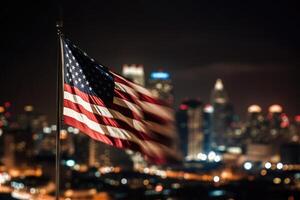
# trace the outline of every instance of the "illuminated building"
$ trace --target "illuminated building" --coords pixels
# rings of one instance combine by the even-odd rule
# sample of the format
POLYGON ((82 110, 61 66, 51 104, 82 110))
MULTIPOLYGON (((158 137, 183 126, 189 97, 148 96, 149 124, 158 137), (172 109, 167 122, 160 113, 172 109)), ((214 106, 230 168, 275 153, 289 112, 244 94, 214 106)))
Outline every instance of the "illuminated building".
POLYGON ((292 120, 290 126, 289 125, 289 130, 291 137, 291 142, 299 142, 300 140, 300 115, 296 115, 294 118, 294 120, 292 120))
POLYGON ((211 151, 211 143, 212 127, 212 121, 213 111, 213 106, 209 104, 208 104, 204 106, 203 113, 203 124, 204 142, 204 152, 207 153, 211 151))
MULTIPOLYGON (((140 85, 145 86, 145 80, 144 69, 143 65, 138 65, 134 64, 128 65, 126 64, 122 66, 122 75, 128 79, 140 85)), ((103 165, 109 166, 111 165, 111 161, 109 158, 111 151, 109 148, 104 147, 104 152, 102 156, 102 160, 105 164, 103 165)), ((134 163, 134 166, 140 166, 140 161, 144 162, 146 161, 141 161, 142 160, 144 159, 138 154, 140 153, 133 152, 129 154, 131 158, 134 163)))
POLYGON ((145 83, 144 70, 143 65, 137 65, 133 64, 129 65, 126 64, 122 66, 122 75, 128 79, 134 82, 143 86, 145 85, 145 83))
POLYGON ((269 107, 268 119, 269 123, 270 133, 270 138, 273 140, 279 140, 276 142, 281 143, 288 140, 289 140, 289 134, 290 122, 288 116, 283 112, 283 108, 279 105, 278 104, 274 104, 269 107))
POLYGON ((13 136, 14 153, 15 160, 16 160, 20 163, 25 163, 29 165, 33 165, 32 160, 35 150, 35 142, 39 137, 39 133, 43 128, 44 125, 47 125, 47 120, 46 116, 35 113, 33 106, 29 105, 24 107, 24 113, 15 117, 16 118, 13 122, 14 125, 9 127, 7 133, 13 136))
POLYGON ((221 79, 217 79, 213 90, 211 94, 211 102, 214 111, 212 117, 213 130, 211 139, 212 141, 212 146, 215 148, 222 147, 222 148, 226 146, 227 134, 230 128, 231 124, 233 120, 233 108, 231 104, 229 102, 227 94, 225 90, 221 79))
POLYGON ((199 153, 203 152, 203 144, 204 140, 203 127, 203 106, 201 102, 197 100, 186 100, 180 105, 176 116, 177 124, 177 128, 180 136, 181 148, 185 157, 189 160, 196 160, 199 153))
POLYGON ((269 117, 271 129, 273 129, 272 135, 276 135, 278 131, 281 127, 282 118, 283 110, 281 106, 277 104, 276 104, 269 106, 269 114, 268 118, 269 117))
POLYGON ((150 76, 148 83, 148 88, 149 88, 153 95, 170 103, 173 103, 173 88, 171 79, 169 73, 164 71, 155 71, 151 73, 150 76))
POLYGON ((268 131, 263 131, 266 130, 267 130, 267 123, 265 117, 263 116, 261 107, 258 105, 252 105, 248 107, 248 111, 247 128, 247 134, 250 139, 255 142, 260 142, 268 138, 268 131))

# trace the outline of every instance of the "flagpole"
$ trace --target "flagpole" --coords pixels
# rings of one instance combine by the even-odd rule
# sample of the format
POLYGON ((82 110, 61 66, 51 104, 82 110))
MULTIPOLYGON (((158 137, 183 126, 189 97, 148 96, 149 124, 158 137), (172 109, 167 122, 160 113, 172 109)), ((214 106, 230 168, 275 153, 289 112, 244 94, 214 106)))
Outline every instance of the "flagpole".
POLYGON ((60 133, 62 121, 62 111, 63 83, 63 71, 64 61, 63 44, 62 40, 63 34, 62 35, 63 22, 59 20, 56 24, 57 32, 57 41, 58 45, 57 58, 57 97, 56 101, 57 105, 56 104, 57 112, 57 120, 56 125, 57 129, 56 138, 56 169, 55 173, 56 189, 55 194, 56 200, 59 200, 60 190, 60 133))

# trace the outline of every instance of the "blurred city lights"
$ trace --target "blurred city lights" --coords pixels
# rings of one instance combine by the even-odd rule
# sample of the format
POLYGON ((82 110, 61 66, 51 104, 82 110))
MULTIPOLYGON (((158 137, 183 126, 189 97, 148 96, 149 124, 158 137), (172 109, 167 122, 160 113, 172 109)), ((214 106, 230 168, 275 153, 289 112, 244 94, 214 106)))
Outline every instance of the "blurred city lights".
POLYGON ((216 155, 217 154, 213 151, 211 151, 209 152, 207 158, 208 156, 208 160, 213 161, 215 159, 216 155))
POLYGON ((228 153, 237 154, 241 154, 242 153, 242 149, 239 147, 228 147, 227 150, 228 153))
POLYGON ((261 169, 261 175, 264 176, 267 174, 267 170, 263 169, 262 171, 261 169))
POLYGON ((210 192, 209 195, 213 197, 219 197, 225 194, 225 191, 223 190, 214 190, 210 192))
POLYGON ((265 166, 266 169, 270 169, 272 166, 273 165, 269 162, 267 162, 266 161, 265 166))
POLYGON ((251 113, 260 113, 262 110, 260 106, 256 105, 252 105, 248 107, 248 112, 251 113))
POLYGON ((79 129, 75 128, 74 127, 73 133, 75 134, 77 134, 81 131, 79 129))
POLYGON ((203 153, 199 153, 197 156, 197 158, 203 161, 207 160, 207 155, 203 153))
POLYGON ((300 115, 296 115, 298 116, 295 116, 295 121, 299 123, 300 123, 300 115))
POLYGON ((226 150, 226 146, 224 145, 220 145, 217 147, 218 151, 225 151, 226 150))
POLYGON ((52 131, 56 131, 57 129, 56 125, 51 125, 51 127, 52 131))
POLYGON ((150 171, 150 169, 146 167, 143 169, 144 174, 145 172, 147 175, 150 171))
POLYGON ((281 113, 283 110, 281 106, 277 104, 275 104, 269 107, 269 112, 272 113, 281 113))
POLYGON ((284 181, 285 184, 290 184, 291 180, 290 178, 285 178, 284 181))
POLYGON ((8 101, 4 103, 4 107, 9 108, 11 106, 11 102, 8 101))
POLYGON ((220 177, 218 176, 214 176, 213 179, 214 182, 217 183, 220 181, 220 177))
POLYGON ((50 127, 43 127, 43 132, 47 134, 51 133, 52 131, 50 127))
POLYGON ((281 116, 281 122, 280 127, 283 128, 287 128, 289 125, 290 124, 288 116, 284 113, 282 113, 281 116))
POLYGON ((5 112, 5 108, 2 106, 0 106, 0 113, 1 113, 5 112))
POLYGON ((281 170, 283 168, 283 164, 281 163, 277 163, 276 168, 277 166, 277 169, 281 170))
POLYGON ((221 160, 221 156, 220 155, 216 155, 214 159, 215 162, 220 162, 221 160))
POLYGON ((72 133, 74 130, 74 128, 72 127, 68 127, 67 130, 68 132, 72 133))
POLYGON ((168 79, 170 77, 169 73, 165 72, 152 72, 150 76, 152 79, 168 79))
POLYGON ((273 179, 273 183, 276 184, 280 184, 281 183, 281 179, 277 177, 273 179))
POLYGON ((68 160, 67 159, 66 164, 68 167, 72 167, 76 164, 74 160, 68 160))
POLYGON ((214 109, 212 105, 208 104, 206 106, 205 104, 204 111, 204 112, 209 113, 213 113, 214 109))
POLYGON ((149 180, 147 179, 146 178, 143 182, 143 183, 145 186, 149 185, 149 180))
POLYGON ((3 184, 7 182, 8 180, 9 182, 11 178, 9 174, 5 172, 1 172, 3 173, 0 173, 0 184, 3 184))
POLYGON ((162 192, 163 190, 163 186, 159 184, 160 185, 156 185, 155 190, 157 192, 162 192))
POLYGON ((101 175, 101 174, 98 170, 96 173, 95 171, 95 176, 98 177, 102 176, 101 175))
POLYGON ((60 132, 60 139, 63 140, 67 139, 68 135, 68 132, 66 130, 62 129, 60 132))
POLYGON ((181 104, 179 107, 180 110, 187 110, 188 108, 189 107, 185 104, 181 104))
POLYGON ((121 182, 123 185, 127 184, 127 179, 126 178, 122 178, 121 181, 121 182))
POLYGON ((243 166, 244 166, 244 169, 249 170, 251 170, 253 166, 251 162, 245 162, 243 166))
POLYGON ((32 105, 26 105, 24 108, 25 111, 28 112, 32 112, 34 108, 33 107, 32 105))

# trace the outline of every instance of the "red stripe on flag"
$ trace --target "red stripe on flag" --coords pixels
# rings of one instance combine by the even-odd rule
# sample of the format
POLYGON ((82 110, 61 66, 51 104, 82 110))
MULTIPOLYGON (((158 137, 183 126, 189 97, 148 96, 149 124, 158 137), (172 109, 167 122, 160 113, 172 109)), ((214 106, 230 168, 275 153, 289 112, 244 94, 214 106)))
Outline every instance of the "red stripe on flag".
POLYGON ((138 151, 144 154, 152 161, 159 164, 161 163, 165 163, 167 158, 159 155, 152 155, 139 145, 138 144, 134 142, 113 137, 106 135, 104 135, 98 132, 91 129, 85 124, 76 120, 73 118, 66 116, 64 116, 64 123, 69 124, 67 125, 73 126, 77 128, 81 131, 94 139, 119 148, 124 149, 128 148, 133 150, 138 151))
POLYGON ((99 98, 95 96, 86 94, 78 89, 67 84, 64 84, 64 90, 68 92, 79 96, 85 101, 91 104, 93 104, 97 105, 118 111, 124 115, 133 119, 140 121, 142 121, 141 117, 136 113, 128 108, 112 103, 105 103, 99 98))
POLYGON ((68 100, 64 99, 64 107, 66 107, 76 111, 77 112, 84 114, 86 117, 95 122, 106 126, 110 126, 122 129, 129 131, 135 135, 137 137, 142 140, 156 141, 156 142, 167 145, 171 144, 171 139, 156 132, 149 131, 149 133, 145 133, 136 129, 129 125, 125 122, 119 119, 114 119, 107 117, 102 116, 95 113, 92 113, 87 110, 82 106, 78 104, 76 104, 68 100))

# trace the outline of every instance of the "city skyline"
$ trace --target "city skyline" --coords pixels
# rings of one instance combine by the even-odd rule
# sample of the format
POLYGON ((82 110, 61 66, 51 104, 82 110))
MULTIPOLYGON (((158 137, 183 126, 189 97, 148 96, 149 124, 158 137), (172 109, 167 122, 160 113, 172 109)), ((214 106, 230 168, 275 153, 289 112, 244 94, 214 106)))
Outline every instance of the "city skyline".
POLYGON ((226 1, 214 2, 171 0, 159 1, 143 0, 121 1, 84 1, 56 0, 36 2, 36 1, 4 1, 0 9, 1 30, 0 35, 0 199, 11 200, 60 200, 121 200, 160 199, 245 200, 262 199, 291 200, 300 199, 300 66, 299 58, 300 48, 300 16, 295 2, 234 2, 226 1))

